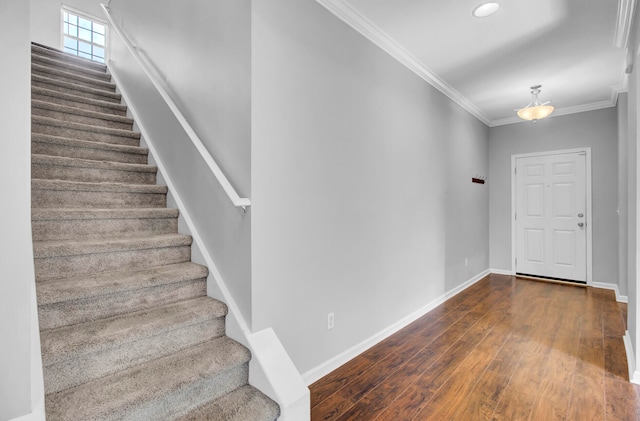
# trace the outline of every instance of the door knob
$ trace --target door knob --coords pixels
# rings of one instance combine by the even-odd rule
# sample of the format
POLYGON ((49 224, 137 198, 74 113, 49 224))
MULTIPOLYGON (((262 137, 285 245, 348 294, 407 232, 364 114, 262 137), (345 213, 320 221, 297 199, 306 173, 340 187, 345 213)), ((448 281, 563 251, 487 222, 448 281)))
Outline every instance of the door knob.
POLYGON ((580 228, 584 227, 584 223, 583 222, 579 222, 578 224, 578 228, 579 226, 580 228))

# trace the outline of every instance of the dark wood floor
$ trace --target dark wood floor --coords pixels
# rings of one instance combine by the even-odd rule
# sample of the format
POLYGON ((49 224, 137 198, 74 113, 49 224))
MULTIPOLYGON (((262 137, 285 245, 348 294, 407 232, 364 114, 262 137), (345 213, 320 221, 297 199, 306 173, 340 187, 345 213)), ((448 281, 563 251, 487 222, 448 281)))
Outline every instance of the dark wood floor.
POLYGON ((623 337, 625 329, 626 305, 616 302, 613 291, 540 282, 501 275, 490 275, 328 375, 311 385, 312 420, 513 420, 640 420, 640 387, 629 383, 623 337))

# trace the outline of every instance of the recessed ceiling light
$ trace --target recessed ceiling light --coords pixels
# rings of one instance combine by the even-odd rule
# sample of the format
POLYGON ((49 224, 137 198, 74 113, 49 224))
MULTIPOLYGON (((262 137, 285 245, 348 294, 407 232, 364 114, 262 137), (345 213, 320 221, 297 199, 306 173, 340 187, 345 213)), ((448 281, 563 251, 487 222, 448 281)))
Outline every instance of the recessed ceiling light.
POLYGON ((495 13, 499 8, 499 3, 495 2, 488 2, 480 5, 473 9, 472 14, 476 17, 480 18, 487 17, 495 13))

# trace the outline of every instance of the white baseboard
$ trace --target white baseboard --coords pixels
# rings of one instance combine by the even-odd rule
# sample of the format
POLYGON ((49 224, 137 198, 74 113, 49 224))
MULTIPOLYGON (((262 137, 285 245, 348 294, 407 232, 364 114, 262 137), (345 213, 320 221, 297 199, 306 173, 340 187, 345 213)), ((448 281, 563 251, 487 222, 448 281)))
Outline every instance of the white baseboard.
POLYGON ((496 269, 492 268, 488 270, 493 274, 506 275, 513 275, 512 271, 511 270, 503 269, 496 269))
POLYGON ((477 282, 489 274, 491 270, 487 269, 459 286, 447 292, 400 320, 386 328, 318 366, 302 374, 303 381, 309 385, 328 374, 365 351, 408 325, 421 317, 448 299, 459 293, 477 282))
POLYGON ((129 110, 142 137, 141 141, 149 148, 149 158, 158 166, 158 177, 164 181, 169 190, 167 201, 173 201, 180 212, 180 218, 185 224, 184 230, 193 238, 192 249, 192 260, 208 266, 207 294, 224 302, 227 306, 226 327, 227 335, 248 347, 252 354, 250 374, 250 384, 254 385, 280 405, 281 412, 280 421, 297 420, 310 420, 310 392, 289 356, 272 329, 252 333, 239 308, 198 232, 190 215, 162 161, 159 157, 144 125, 121 83, 117 73, 109 70, 129 110), (279 367, 274 372, 273 367, 279 367))
POLYGON ((623 336, 623 340, 625 348, 628 365, 629 377, 631 383, 640 384, 640 372, 636 371, 636 362, 630 335, 628 331, 625 331, 625 335, 623 336))
POLYGON ((40 401, 42 402, 38 402, 31 413, 9 420, 10 421, 46 421, 45 410, 44 405, 44 401, 40 401))
POLYGON ((620 295, 619 289, 617 284, 597 282, 592 282, 591 286, 595 288, 598 288, 612 290, 615 292, 616 302, 628 303, 628 297, 623 295, 620 295))

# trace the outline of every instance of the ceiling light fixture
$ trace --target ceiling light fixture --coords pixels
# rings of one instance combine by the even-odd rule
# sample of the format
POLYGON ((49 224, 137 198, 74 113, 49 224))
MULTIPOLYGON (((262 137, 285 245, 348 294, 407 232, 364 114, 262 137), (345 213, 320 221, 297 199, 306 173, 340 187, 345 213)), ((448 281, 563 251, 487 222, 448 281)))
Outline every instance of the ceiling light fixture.
POLYGON ((552 101, 548 101, 544 103, 540 103, 538 96, 540 92, 541 85, 531 86, 532 101, 525 107, 521 109, 517 110, 517 114, 521 119, 535 122, 540 119, 546 118, 554 111, 554 107, 550 105, 546 105, 552 101))
POLYGON ((474 8, 472 12, 473 16, 480 18, 487 17, 495 13, 499 8, 499 3, 495 2, 486 2, 474 8))

